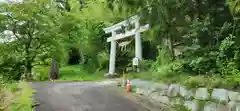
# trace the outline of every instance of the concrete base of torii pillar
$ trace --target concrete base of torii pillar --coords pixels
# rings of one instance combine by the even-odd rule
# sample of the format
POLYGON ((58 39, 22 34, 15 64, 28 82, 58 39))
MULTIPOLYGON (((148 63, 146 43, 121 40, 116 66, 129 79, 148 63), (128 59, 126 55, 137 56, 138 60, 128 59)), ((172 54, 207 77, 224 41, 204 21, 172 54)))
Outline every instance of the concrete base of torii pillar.
POLYGON ((104 74, 104 77, 109 78, 119 78, 121 76, 119 74, 115 73, 108 73, 104 74))

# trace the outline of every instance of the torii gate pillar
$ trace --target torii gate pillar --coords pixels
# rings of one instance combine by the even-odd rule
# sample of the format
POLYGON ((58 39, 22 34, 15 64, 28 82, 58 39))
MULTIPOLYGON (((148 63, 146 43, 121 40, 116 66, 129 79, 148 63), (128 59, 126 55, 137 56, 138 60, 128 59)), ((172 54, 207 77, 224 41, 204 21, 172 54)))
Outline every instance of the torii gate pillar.
MULTIPOLYGON (((135 35, 135 54, 138 59, 142 60, 142 43, 141 39, 140 32, 139 30, 136 30, 135 35)), ((135 23, 135 28, 138 27, 136 28, 140 27, 140 24, 138 19, 135 23)))
POLYGON ((111 31, 112 37, 107 38, 107 42, 111 42, 110 55, 109 68, 109 72, 104 76, 113 76, 118 75, 115 72, 115 66, 116 56, 117 40, 132 36, 133 35, 135 35, 135 57, 139 58, 141 61, 142 57, 142 44, 141 40, 140 33, 145 31, 149 29, 149 25, 148 24, 144 26, 140 26, 139 19, 141 18, 137 16, 133 16, 127 20, 121 22, 117 24, 107 28, 104 28, 105 33, 110 33, 111 31), (134 24, 135 26, 135 28, 131 30, 128 31, 127 29, 125 33, 123 33, 117 34, 116 31, 121 29, 123 25, 124 26, 127 26, 131 24, 134 24))
MULTIPOLYGON (((111 41, 110 54, 109 69, 109 74, 115 74, 115 67, 116 55, 116 51, 117 45, 116 40, 113 40, 111 41)), ((112 37, 115 37, 116 33, 114 30, 112 33, 112 37)))

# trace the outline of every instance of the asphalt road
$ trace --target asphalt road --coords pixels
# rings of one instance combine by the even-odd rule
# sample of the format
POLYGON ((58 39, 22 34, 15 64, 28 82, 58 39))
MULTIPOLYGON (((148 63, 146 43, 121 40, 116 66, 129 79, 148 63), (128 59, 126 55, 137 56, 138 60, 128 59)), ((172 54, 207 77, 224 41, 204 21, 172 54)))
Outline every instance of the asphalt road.
POLYGON ((37 92, 34 97, 39 103, 40 101, 40 105, 36 107, 36 111, 150 111, 149 109, 130 99, 123 96, 117 88, 116 90, 116 86, 113 87, 109 85, 104 85, 100 83, 92 82, 40 82, 36 83, 32 83, 32 86, 37 92))

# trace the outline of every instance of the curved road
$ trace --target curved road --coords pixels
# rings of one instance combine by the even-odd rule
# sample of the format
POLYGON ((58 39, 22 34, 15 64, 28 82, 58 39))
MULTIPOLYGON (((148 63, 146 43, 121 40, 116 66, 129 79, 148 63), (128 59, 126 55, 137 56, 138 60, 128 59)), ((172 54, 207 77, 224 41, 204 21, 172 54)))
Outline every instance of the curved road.
POLYGON ((101 82, 41 82, 37 83, 32 83, 32 86, 37 92, 34 98, 39 102, 40 102, 40 105, 36 107, 36 111, 151 111, 146 108, 130 99, 127 98, 122 95, 116 88, 111 86, 111 85, 104 84, 101 82))

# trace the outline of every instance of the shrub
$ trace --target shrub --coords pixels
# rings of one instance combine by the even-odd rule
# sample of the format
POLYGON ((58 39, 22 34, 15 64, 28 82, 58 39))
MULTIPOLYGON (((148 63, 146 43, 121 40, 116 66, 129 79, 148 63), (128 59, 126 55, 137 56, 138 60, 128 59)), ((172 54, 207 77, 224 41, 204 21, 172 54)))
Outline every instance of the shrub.
POLYGON ((33 79, 39 81, 44 81, 48 80, 48 75, 50 70, 50 66, 37 66, 33 68, 33 79))
POLYGON ((218 54, 216 63, 217 63, 218 70, 222 76, 232 74, 239 74, 240 72, 239 70, 240 66, 239 67, 240 61, 239 63, 240 58, 240 54, 239 50, 240 46, 235 42, 236 37, 231 35, 230 35, 224 39, 221 43, 219 47, 219 54, 218 54))
POLYGON ((4 76, 0 74, 0 88, 6 85, 6 81, 7 81, 4 77, 4 76))
POLYGON ((148 71, 151 70, 151 67, 154 62, 153 60, 141 60, 140 63, 139 68, 140 66, 140 69, 144 71, 148 71))
POLYGON ((0 74, 3 75, 4 79, 11 80, 18 80, 22 77, 21 76, 24 72, 23 73, 24 69, 24 68, 21 61, 16 58, 18 57, 5 57, 7 58, 0 59, 0 74))
POLYGON ((158 50, 158 54, 159 54, 156 61, 153 63, 152 64, 151 70, 153 71, 157 71, 158 73, 159 67, 160 67, 164 66, 170 63, 171 62, 171 58, 170 54, 167 49, 166 47, 162 46, 161 47, 159 46, 158 50))
POLYGON ((206 85, 205 80, 203 76, 189 76, 184 82, 183 80, 183 84, 187 87, 189 88, 193 88, 204 87, 206 85))
POLYGON ((196 57, 187 63, 191 69, 193 71, 197 74, 205 74, 205 73, 210 71, 213 67, 212 65, 214 65, 214 59, 213 61, 210 57, 206 56, 202 56, 204 57, 196 57))

